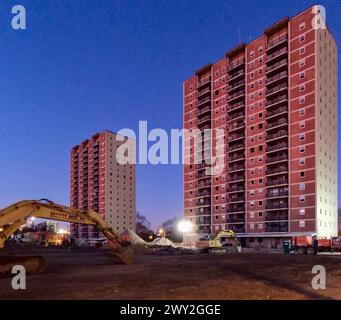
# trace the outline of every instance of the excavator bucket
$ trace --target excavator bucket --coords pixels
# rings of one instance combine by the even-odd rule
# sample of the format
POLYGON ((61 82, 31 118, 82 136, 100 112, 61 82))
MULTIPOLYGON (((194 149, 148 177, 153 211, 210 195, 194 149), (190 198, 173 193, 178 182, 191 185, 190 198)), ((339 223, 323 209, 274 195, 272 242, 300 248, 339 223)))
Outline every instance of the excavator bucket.
POLYGON ((133 263, 134 255, 134 254, 133 250, 129 247, 125 248, 124 249, 124 250, 120 252, 110 251, 106 252, 105 255, 110 258, 113 262, 123 264, 129 265, 133 263))

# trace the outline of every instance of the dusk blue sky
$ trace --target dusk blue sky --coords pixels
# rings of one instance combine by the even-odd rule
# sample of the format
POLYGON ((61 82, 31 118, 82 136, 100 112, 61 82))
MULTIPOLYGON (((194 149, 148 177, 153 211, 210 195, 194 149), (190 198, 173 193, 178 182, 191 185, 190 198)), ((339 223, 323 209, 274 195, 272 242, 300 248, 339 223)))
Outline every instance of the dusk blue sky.
MULTIPOLYGON (((292 16, 316 3, 312 1, 285 0, 239 1, 218 0, 174 1, 55 0, 7 1, 1 0, 0 5, 0 158, 0 208, 20 199, 49 198, 57 202, 69 204, 69 152, 71 147, 95 133, 106 129, 117 131, 122 128, 131 128, 137 130, 138 120, 147 120, 149 128, 163 128, 168 131, 172 128, 182 128, 182 82, 205 64, 220 59, 226 51, 242 41, 248 41, 260 35, 266 27, 285 16, 292 16), (16 31, 11 28, 11 7, 16 4, 25 5, 27 12, 27 31, 16 31)), ((155 227, 160 223, 175 216, 181 216, 183 209, 182 165, 142 165, 137 167, 137 209, 151 221, 155 227)), ((321 1, 326 8, 328 24, 340 47, 341 39, 341 1, 321 1)))

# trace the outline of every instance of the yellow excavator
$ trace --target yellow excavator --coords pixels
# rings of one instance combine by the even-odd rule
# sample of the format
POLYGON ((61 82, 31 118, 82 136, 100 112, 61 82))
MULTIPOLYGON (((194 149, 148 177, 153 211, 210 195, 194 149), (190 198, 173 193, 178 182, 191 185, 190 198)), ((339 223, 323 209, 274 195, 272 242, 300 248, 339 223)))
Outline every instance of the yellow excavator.
MULTIPOLYGON (((112 250, 106 254, 114 260, 124 264, 133 264, 133 252, 130 247, 120 241, 119 237, 105 221, 100 214, 91 210, 87 211, 83 211, 75 209, 55 203, 47 199, 40 200, 24 200, 13 204, 1 210, 0 211, 0 252, 4 247, 5 241, 25 223, 27 218, 31 217, 48 219, 80 224, 91 225, 97 228, 108 240, 108 246, 112 250)), ((17 264, 25 265, 28 272, 41 272, 45 267, 45 262, 43 258, 39 256, 24 257, 20 256, 15 257, 9 256, 2 256, 0 259, 0 274, 8 271, 11 266, 17 264)))
POLYGON ((230 230, 221 230, 218 234, 210 236, 207 240, 199 240, 197 243, 197 248, 202 249, 209 251, 221 250, 224 246, 226 244, 221 241, 224 239, 229 239, 233 242, 231 243, 236 246, 238 252, 240 253, 241 251, 241 245, 234 231, 230 230))

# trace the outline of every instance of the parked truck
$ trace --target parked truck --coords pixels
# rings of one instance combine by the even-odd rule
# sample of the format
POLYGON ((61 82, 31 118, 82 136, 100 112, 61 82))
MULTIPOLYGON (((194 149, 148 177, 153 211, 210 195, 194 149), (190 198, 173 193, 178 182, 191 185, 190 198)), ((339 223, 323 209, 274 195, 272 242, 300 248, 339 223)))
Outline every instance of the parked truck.
POLYGON ((319 252, 341 252, 341 237, 334 237, 330 239, 326 239, 322 238, 320 239, 315 236, 311 236, 303 235, 302 236, 298 235, 299 236, 293 236, 291 240, 290 247, 290 251, 295 253, 302 254, 316 254, 319 252))

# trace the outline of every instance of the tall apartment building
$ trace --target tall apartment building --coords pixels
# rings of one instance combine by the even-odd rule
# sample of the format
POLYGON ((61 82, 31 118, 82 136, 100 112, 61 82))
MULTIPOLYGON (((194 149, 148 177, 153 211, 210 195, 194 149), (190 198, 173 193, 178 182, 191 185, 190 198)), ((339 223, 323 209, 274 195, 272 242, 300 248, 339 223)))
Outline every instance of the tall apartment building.
MULTIPOLYGON (((246 246, 278 247, 283 240, 295 234, 316 234, 320 237, 337 236, 337 48, 334 38, 328 28, 323 29, 323 21, 319 20, 319 7, 314 6, 292 18, 285 18, 266 29, 262 35, 248 44, 242 43, 226 53, 225 57, 213 64, 207 64, 184 82, 184 129, 224 129, 224 165, 221 175, 207 175, 205 169, 210 166, 205 163, 193 164, 193 160, 184 166, 184 216, 194 224, 193 233, 186 236, 185 241, 192 241, 199 237, 227 228, 237 232, 246 246)), ((218 150, 213 138, 211 142, 211 148, 196 146, 192 138, 188 135, 185 139, 186 160, 192 159, 195 152, 208 152, 215 156, 218 150)))
MULTIPOLYGON (((119 164, 116 159, 116 150, 123 142, 117 140, 117 134, 105 130, 104 132, 95 134, 89 139, 84 141, 79 145, 73 147, 71 151, 70 203, 71 207, 83 210, 91 209, 100 213, 113 229, 118 234, 127 229, 135 230, 136 199, 135 170, 135 164, 119 164)), ((78 224, 72 224, 70 231, 72 236, 76 238, 96 238, 101 237, 95 227, 78 224)), ((129 148, 129 157, 134 155, 136 147, 136 141, 128 138, 129 148)))

